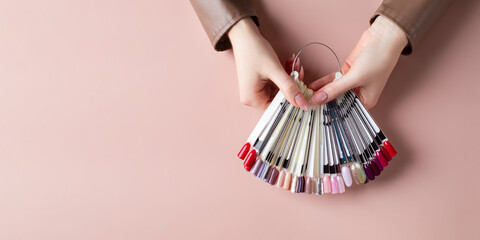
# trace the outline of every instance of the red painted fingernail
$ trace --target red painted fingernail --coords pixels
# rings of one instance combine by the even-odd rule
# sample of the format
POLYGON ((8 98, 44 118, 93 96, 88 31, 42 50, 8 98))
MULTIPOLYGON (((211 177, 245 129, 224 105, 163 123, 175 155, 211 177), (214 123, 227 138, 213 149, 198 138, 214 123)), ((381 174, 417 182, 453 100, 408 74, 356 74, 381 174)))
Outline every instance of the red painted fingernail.
POLYGON ((383 143, 388 152, 392 158, 397 154, 397 152, 389 141, 386 141, 383 143))
POLYGON ((244 164, 244 168, 248 171, 250 171, 251 168, 255 162, 257 155, 257 154, 255 149, 252 149, 248 154, 245 159, 244 164))
POLYGON ((291 74, 292 70, 293 62, 294 58, 294 54, 292 54, 292 57, 287 58, 287 60, 285 62, 285 66, 284 66, 287 73, 290 74, 291 74))
POLYGON ((250 149, 251 144, 247 142, 241 149, 237 155, 240 159, 244 160, 246 156, 250 149))
POLYGON ((300 57, 298 57, 296 62, 295 63, 295 68, 294 68, 296 72, 300 71, 300 66, 301 62, 300 61, 300 57))
POLYGON ((377 151, 376 153, 376 157, 379 161, 383 168, 386 168, 384 167, 388 166, 388 162, 384 156, 380 151, 377 151))
POLYGON ((385 147, 384 146, 380 146, 381 151, 387 160, 387 161, 391 161, 392 159, 392 158, 385 147))

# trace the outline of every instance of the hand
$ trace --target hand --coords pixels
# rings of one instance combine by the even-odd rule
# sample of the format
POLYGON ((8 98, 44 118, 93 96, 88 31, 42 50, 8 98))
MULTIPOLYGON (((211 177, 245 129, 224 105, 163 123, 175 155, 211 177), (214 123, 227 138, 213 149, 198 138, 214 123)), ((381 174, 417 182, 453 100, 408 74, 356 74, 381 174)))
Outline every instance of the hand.
MULTIPOLYGON (((254 23, 250 18, 245 18, 240 21, 229 31, 228 35, 232 43, 235 59, 239 84, 240 98, 241 103, 245 105, 264 110, 277 92, 277 86, 282 92, 287 100, 294 105, 307 110, 308 104, 294 80, 284 70, 275 52, 267 40, 265 40, 254 23)), ((297 70, 300 63, 298 63, 297 70)))
POLYGON ((343 65, 341 70, 344 76, 333 82, 334 77, 334 73, 313 82, 308 86, 313 90, 317 91, 310 100, 310 104, 319 104, 329 102, 350 89, 354 89, 361 101, 367 109, 372 108, 376 103, 392 71, 395 66, 402 51, 408 42, 406 35, 403 30, 390 20, 380 15, 371 26, 364 32, 359 41, 343 65))

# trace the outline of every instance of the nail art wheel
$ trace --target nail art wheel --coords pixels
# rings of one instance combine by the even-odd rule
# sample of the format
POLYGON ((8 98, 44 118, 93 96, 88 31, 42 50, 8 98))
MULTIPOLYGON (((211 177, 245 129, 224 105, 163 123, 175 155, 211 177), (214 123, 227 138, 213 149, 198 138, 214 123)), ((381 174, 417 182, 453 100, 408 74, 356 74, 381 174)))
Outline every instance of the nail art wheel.
MULTIPOLYGON (((275 97, 262 116, 238 154, 239 158, 244 161, 244 168, 255 176, 271 185, 296 193, 302 193, 322 195, 328 193, 336 194, 345 192, 346 188, 356 184, 366 184, 380 174, 397 153, 385 135, 362 104, 354 91, 350 90, 338 98, 325 104, 313 106, 307 111, 290 104, 280 91, 275 97)), ((299 78, 299 73, 294 70, 295 64, 301 52, 309 45, 318 44, 325 46, 332 51, 336 58, 340 69, 340 64, 338 58, 332 49, 323 43, 313 42, 305 46, 298 52, 293 61, 291 75, 307 100, 314 94, 299 78)), ((337 71, 334 81, 338 80, 343 75, 337 71)))

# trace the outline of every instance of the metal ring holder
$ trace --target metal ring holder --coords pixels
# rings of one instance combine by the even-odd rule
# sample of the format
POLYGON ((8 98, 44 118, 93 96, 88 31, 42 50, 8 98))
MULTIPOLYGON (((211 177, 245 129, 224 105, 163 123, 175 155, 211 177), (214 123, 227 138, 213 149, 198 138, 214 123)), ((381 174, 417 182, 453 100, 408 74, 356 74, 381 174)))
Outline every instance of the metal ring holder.
POLYGON ((311 42, 302 47, 296 55, 293 62, 292 67, 292 74, 294 71, 294 69, 296 61, 302 52, 305 48, 311 45, 318 44, 316 45, 321 45, 329 49, 334 55, 337 61, 338 67, 338 72, 342 73, 341 72, 341 67, 339 59, 337 55, 333 49, 327 45, 323 43, 319 42, 311 42))

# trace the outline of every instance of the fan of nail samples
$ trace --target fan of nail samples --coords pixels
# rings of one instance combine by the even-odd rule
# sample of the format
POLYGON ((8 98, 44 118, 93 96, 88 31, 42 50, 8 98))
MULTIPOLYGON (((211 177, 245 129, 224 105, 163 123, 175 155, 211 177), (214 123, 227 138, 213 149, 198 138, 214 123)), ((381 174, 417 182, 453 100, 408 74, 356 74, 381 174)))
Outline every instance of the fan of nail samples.
MULTIPOLYGON (((321 195, 328 193, 344 193, 346 188, 356 184, 366 184, 380 174, 397 153, 383 132, 378 126, 360 101, 354 91, 350 90, 336 99, 325 104, 310 107, 307 112, 289 103, 281 92, 278 93, 264 113, 249 137, 246 144, 240 150, 238 157, 244 161, 244 168, 258 178, 270 184, 295 193, 304 193, 321 195)), ((294 71, 291 75, 298 85, 307 100, 314 94, 312 90, 306 87, 304 83, 298 79, 299 73, 294 71)), ((342 75, 337 72, 335 76, 335 80, 339 79, 342 75)))

